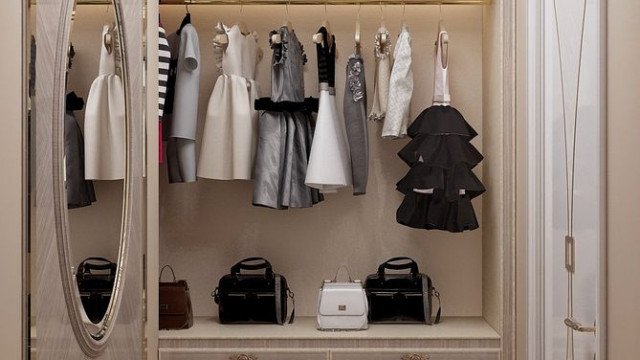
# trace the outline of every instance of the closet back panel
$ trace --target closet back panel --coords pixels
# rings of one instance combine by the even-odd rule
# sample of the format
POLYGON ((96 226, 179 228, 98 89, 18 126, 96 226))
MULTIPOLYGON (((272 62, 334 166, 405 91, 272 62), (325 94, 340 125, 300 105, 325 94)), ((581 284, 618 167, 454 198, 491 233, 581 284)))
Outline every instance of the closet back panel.
MULTIPOLYGON (((252 184, 246 181, 223 182, 202 179, 192 184, 168 184, 165 165, 160 167, 160 264, 173 264, 178 277, 189 280, 195 316, 214 316, 218 310, 210 296, 218 281, 238 259, 251 256, 264 256, 272 262, 276 271, 286 276, 296 296, 297 314, 304 316, 315 316, 317 293, 321 281, 332 277, 340 264, 349 264, 354 276, 362 279, 377 269, 377 265, 392 256, 405 255, 413 257, 434 280, 443 297, 445 316, 482 316, 482 231, 453 234, 442 232, 413 230, 395 223, 395 212, 402 199, 394 185, 409 169, 395 154, 408 140, 384 140, 380 138, 381 124, 369 122, 370 156, 370 176, 367 195, 354 197, 349 188, 327 196, 324 202, 310 209, 279 211, 251 206, 252 184)), ((450 34, 451 91, 454 105, 480 133, 483 128, 483 36, 483 12, 480 6, 443 6, 446 27, 450 34)), ((412 34, 414 89, 411 113, 413 118, 431 104, 433 76, 433 45, 437 35, 439 15, 438 6, 406 6, 406 19, 412 34)), ((215 82, 216 72, 212 48, 213 29, 218 20, 233 25, 241 12, 239 6, 191 6, 192 22, 198 31, 201 54, 198 149, 208 101, 215 82)), ((285 6, 244 6, 243 21, 259 33, 259 44, 265 55, 259 64, 258 79, 262 87, 262 96, 269 96, 271 51, 268 46, 267 34, 285 21, 285 6)), ((289 6, 290 19, 306 51, 309 60, 305 73, 306 95, 317 96, 316 49, 310 38, 324 19, 324 6, 289 6)), ((341 114, 345 80, 345 64, 352 51, 357 6, 328 6, 328 17, 338 45, 337 72, 336 76, 338 108, 341 114)), ((372 97, 374 68, 373 39, 380 22, 379 6, 361 6, 362 52, 365 62, 368 94, 372 97)), ((168 33, 175 31, 185 13, 185 6, 161 6, 162 22, 168 33)), ((384 6, 384 18, 394 43, 402 22, 402 6, 384 6)), ((474 204, 478 217, 482 221, 482 198, 476 198, 474 204)), ((472 142, 482 152, 482 134, 472 142)), ((481 164, 475 170, 482 179, 481 164)))

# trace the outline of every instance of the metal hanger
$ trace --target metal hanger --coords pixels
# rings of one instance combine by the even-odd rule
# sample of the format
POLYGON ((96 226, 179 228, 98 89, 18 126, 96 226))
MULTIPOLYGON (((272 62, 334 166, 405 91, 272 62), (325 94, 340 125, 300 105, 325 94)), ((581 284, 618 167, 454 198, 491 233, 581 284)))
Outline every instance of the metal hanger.
MULTIPOLYGON (((332 45, 328 43, 330 43, 332 39, 330 28, 330 24, 328 20, 328 12, 327 10, 328 0, 324 0, 324 19, 321 26, 322 26, 326 29, 328 38, 326 40, 329 45, 332 45)), ((315 33, 312 38, 313 42, 317 44, 321 44, 324 48, 324 40, 325 40, 322 33, 315 33)))
POLYGON ((285 4, 285 13, 286 17, 283 26, 287 27, 289 30, 293 30, 293 27, 291 21, 290 22, 289 9, 290 1, 287 1, 285 4))
MULTIPOLYGON (((291 32, 293 29, 293 27, 289 19, 289 5, 290 1, 285 2, 285 20, 282 26, 288 28, 291 32)), ((278 32, 272 35, 271 36, 271 43, 277 44, 281 44, 282 43, 282 39, 281 34, 278 32)))
POLYGON ((440 59, 441 63, 444 68, 448 68, 448 52, 449 38, 448 33, 444 25, 443 13, 442 8, 442 1, 440 1, 439 6, 439 17, 438 34, 438 38, 436 41, 436 48, 440 43, 442 46, 442 50, 440 59))
POLYGON ((402 1, 402 23, 403 25, 406 24, 406 2, 404 1, 402 1))
POLYGON ((361 25, 360 18, 361 4, 358 5, 358 6, 356 22, 355 31, 355 48, 356 54, 360 55, 361 45, 361 25))
POLYGON ((187 2, 185 2, 185 9, 186 13, 177 31, 176 32, 179 36, 182 30, 186 25, 191 23, 191 15, 189 9, 189 4, 191 1, 187 2))
POLYGON ((243 18, 244 4, 242 0, 239 1, 240 7, 240 12, 238 20, 236 24, 240 30, 240 31, 243 35, 247 35, 251 32, 250 31, 247 25, 243 20, 243 18))

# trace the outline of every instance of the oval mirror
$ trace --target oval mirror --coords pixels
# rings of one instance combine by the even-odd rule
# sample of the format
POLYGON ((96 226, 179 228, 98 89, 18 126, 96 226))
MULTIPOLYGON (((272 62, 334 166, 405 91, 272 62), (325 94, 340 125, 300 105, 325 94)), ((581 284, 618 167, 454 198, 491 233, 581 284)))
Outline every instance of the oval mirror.
POLYGON ((53 160, 54 174, 61 174, 54 182, 55 214, 58 230, 58 250, 67 310, 78 343, 88 356, 98 356, 105 346, 117 317, 126 268, 129 215, 128 211, 130 171, 129 137, 131 132, 129 117, 127 64, 124 46, 120 6, 118 0, 112 0, 111 5, 76 5, 73 0, 66 0, 65 34, 60 38, 62 46, 60 59, 64 59, 64 77, 57 77, 54 93, 65 106, 54 117, 54 149, 53 160))

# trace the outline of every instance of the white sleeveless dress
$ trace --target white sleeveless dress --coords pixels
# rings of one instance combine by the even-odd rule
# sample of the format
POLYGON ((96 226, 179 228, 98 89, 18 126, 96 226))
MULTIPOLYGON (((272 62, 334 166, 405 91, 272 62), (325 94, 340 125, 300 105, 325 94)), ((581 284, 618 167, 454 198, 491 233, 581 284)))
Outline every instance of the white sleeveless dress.
MULTIPOLYGON (((198 177, 222 180, 232 180, 236 179, 249 180, 253 178, 252 174, 257 145, 258 125, 258 112, 254 110, 254 101, 259 97, 259 84, 255 81, 256 67, 259 60, 259 49, 257 43, 257 34, 253 32, 246 35, 242 34, 238 26, 227 27, 219 23, 228 36, 228 42, 222 49, 221 65, 223 73, 217 80, 209 101, 203 135, 198 168, 198 177)), ((213 43, 218 47, 223 45, 213 43)))
POLYGON ((114 30, 105 24, 100 40, 101 44, 106 33, 110 31, 114 32, 113 37, 114 46, 110 54, 103 44, 101 50, 99 72, 90 89, 86 104, 84 125, 85 137, 85 179, 90 180, 112 180, 123 179, 125 174, 125 105, 124 88, 120 73, 119 45, 114 30))

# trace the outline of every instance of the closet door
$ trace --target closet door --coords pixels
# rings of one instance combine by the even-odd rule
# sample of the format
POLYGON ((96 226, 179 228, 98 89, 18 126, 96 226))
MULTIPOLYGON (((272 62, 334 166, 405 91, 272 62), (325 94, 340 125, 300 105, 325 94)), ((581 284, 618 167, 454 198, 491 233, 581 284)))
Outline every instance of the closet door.
POLYGON ((605 272, 606 266, 605 149, 605 65, 603 59, 606 52, 604 16, 606 1, 602 0, 546 0, 542 2, 530 0, 529 57, 531 63, 529 71, 529 182, 529 289, 531 301, 529 307, 529 359, 573 359, 588 360, 605 358, 604 337, 606 330, 606 293, 605 272))
POLYGON ((30 211, 32 268, 31 289, 31 359, 142 359, 144 352, 144 320, 143 247, 144 241, 143 114, 143 0, 108 0, 104 1, 66 0, 38 0, 30 4, 30 79, 29 99, 31 195, 30 211))

